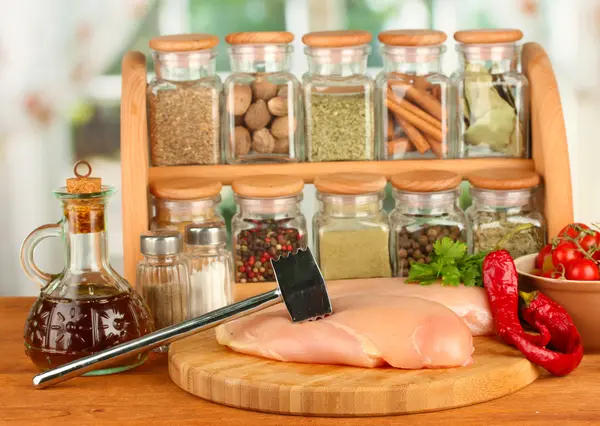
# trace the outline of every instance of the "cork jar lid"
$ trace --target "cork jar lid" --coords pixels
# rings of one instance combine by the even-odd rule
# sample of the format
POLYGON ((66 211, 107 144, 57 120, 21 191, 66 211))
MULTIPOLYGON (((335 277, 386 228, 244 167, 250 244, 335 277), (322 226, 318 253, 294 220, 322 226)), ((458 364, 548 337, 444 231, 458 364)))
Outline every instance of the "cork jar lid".
POLYGON ((394 188, 402 191, 413 192, 437 192, 453 190, 459 186, 462 180, 461 176, 453 172, 442 170, 428 170, 424 169, 405 172, 396 175, 391 178, 391 182, 394 188))
POLYGON ((294 36, 292 33, 284 31, 266 31, 262 32, 237 32, 228 34, 225 38, 226 42, 231 45, 262 44, 289 44, 294 40, 294 36))
POLYGON ((302 40, 305 45, 312 47, 333 48, 358 46, 367 44, 372 40, 372 36, 369 32, 362 30, 348 30, 344 31, 324 31, 307 33, 303 36, 302 40))
POLYGON ((474 172, 466 177, 473 187, 480 189, 497 190, 514 190, 527 189, 535 187, 540 183, 540 176, 536 173, 532 171, 526 170, 503 168, 490 169, 474 172))
POLYGON ((320 193, 347 195, 357 195, 381 192, 385 187, 387 182, 384 176, 376 174, 364 173, 338 173, 317 177, 314 182, 316 188, 320 193))
POLYGON ((219 41, 218 37, 214 35, 202 33, 196 33, 192 34, 165 35, 152 38, 149 43, 149 47, 155 51, 168 52, 183 52, 209 49, 218 45, 219 41))
POLYGON ((446 41, 447 37, 446 33, 437 30, 415 29, 413 30, 394 30, 384 31, 378 34, 378 40, 384 44, 394 46, 430 46, 442 44, 446 41))
POLYGON ((465 44, 485 44, 508 43, 515 42, 522 39, 523 35, 522 31, 517 29, 477 29, 473 30, 466 30, 458 31, 454 34, 454 38, 457 42, 465 44))
POLYGON ((299 177, 283 175, 264 175, 241 178, 233 181, 232 186, 234 193, 242 197, 257 198, 271 198, 286 197, 296 195, 302 192, 304 185, 303 180, 299 177))
POLYGON ((150 184, 150 191, 155 197, 163 199, 180 200, 187 200, 211 198, 215 197, 220 194, 223 185, 218 181, 202 178, 188 177, 186 178, 170 178, 158 180, 150 184))

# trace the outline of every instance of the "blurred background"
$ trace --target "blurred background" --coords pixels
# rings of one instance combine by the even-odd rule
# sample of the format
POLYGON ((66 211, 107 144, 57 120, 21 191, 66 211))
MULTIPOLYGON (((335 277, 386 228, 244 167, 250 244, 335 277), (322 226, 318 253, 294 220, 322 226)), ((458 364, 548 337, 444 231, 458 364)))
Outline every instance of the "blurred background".
MULTIPOLYGON (((155 35, 191 32, 213 33, 221 38, 234 31, 287 30, 296 35, 292 72, 301 77, 306 68, 300 35, 310 31, 342 29, 366 29, 374 34, 385 29, 436 28, 449 33, 443 71, 449 74, 459 66, 451 34, 458 29, 506 27, 521 28, 525 35, 524 41, 536 41, 544 46, 552 59, 561 92, 569 142, 576 220, 590 222, 600 218, 600 200, 591 165, 600 154, 600 143, 595 140, 595 120, 600 111, 600 42, 600 0, 217 0, 20 0, 2 0, 0 19, 0 206, 0 295, 37 295, 38 289, 19 268, 19 248, 26 235, 39 225, 57 222, 61 216, 60 206, 50 193, 72 174, 73 163, 79 159, 87 159, 104 182, 120 189, 119 138, 120 64, 123 53, 134 48, 147 54, 149 70, 153 70, 147 41, 155 35)), ((118 193, 109 206, 108 222, 111 263, 122 272, 121 199, 118 193)), ((35 257, 42 268, 56 273, 62 269, 63 255, 60 240, 40 245, 35 257)), ((219 47, 218 70, 223 80, 227 76, 229 67, 226 46, 223 41, 219 47)), ((382 64, 375 37, 368 72, 375 76, 382 64)), ((304 214, 310 218, 315 208, 313 187, 305 191, 304 214)), ((231 200, 227 199, 223 208, 232 210, 231 200)))

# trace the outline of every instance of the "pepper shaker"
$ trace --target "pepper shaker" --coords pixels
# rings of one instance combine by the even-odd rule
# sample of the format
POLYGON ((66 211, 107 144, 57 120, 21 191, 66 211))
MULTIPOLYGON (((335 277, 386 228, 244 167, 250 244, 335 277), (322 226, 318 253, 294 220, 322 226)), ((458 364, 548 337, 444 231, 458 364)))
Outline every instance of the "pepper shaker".
MULTIPOLYGON (((137 287, 151 310, 157 330, 180 323, 190 318, 188 314, 188 302, 190 290, 190 284, 188 271, 185 261, 181 258, 182 245, 182 238, 180 233, 176 231, 161 231, 142 234, 140 238, 141 251, 144 258, 139 264, 137 270, 137 287)), ((154 351, 163 352, 168 351, 168 346, 161 346, 154 351)))
POLYGON ((231 253, 226 249, 227 239, 226 229, 222 223, 189 224, 185 230, 185 252, 190 272, 191 291, 188 308, 191 316, 195 317, 228 305, 233 302, 233 262, 231 253))

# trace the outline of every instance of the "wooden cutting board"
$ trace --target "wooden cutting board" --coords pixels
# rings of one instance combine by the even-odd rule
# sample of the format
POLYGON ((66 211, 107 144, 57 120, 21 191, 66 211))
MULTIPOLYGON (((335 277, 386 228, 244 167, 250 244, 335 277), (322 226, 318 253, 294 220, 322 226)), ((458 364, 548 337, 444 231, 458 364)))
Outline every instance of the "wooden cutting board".
POLYGON ((210 330, 172 344, 169 353, 169 373, 172 380, 184 390, 203 399, 242 409, 284 414, 330 416, 373 416, 425 412, 470 405, 498 398, 516 391, 533 382, 540 372, 517 351, 490 337, 475 338, 474 363, 468 367, 434 370, 400 370, 389 367, 369 369, 343 366, 285 363, 236 353, 216 342, 214 330, 210 330))

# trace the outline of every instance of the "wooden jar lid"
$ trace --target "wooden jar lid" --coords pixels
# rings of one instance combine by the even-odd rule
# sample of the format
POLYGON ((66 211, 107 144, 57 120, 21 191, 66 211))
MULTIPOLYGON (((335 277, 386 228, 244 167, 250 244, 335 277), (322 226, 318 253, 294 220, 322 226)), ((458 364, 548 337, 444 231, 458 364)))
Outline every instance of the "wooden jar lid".
POLYGON ((347 30, 345 31, 327 31, 313 32, 305 34, 302 39, 303 43, 311 47, 321 47, 325 48, 329 47, 333 48, 340 47, 346 47, 357 46, 367 44, 372 40, 372 36, 369 32, 362 30, 347 30))
POLYGON ((323 176, 319 176, 315 179, 314 184, 316 188, 319 192, 330 194, 351 195, 357 195, 380 192, 385 188, 387 182, 384 176, 376 174, 364 173, 336 173, 323 176))
POLYGON ((186 178, 170 178, 158 180, 150 184, 150 191, 155 197, 163 199, 182 200, 188 200, 210 198, 216 197, 221 192, 222 184, 218 181, 201 178, 188 177, 186 178))
POLYGON ((238 196, 253 198, 273 198, 291 196, 301 193, 304 187, 304 182, 300 177, 281 175, 264 175, 241 178, 232 182, 232 189, 238 196))
POLYGON ((219 41, 218 37, 214 35, 202 33, 196 33, 194 34, 164 35, 152 38, 149 43, 150 48, 157 51, 168 52, 179 52, 203 50, 212 48, 218 45, 219 41))
POLYGON ((469 30, 457 31, 454 35, 454 39, 459 42, 465 44, 484 44, 507 43, 515 42, 522 39, 523 35, 522 31, 517 29, 478 29, 474 30, 469 30))
POLYGON ((292 33, 283 31, 266 31, 262 32, 237 32, 228 34, 225 38, 226 42, 231 45, 260 44, 289 44, 294 40, 294 36, 292 33))
POLYGON ((415 29, 413 30, 394 30, 384 31, 378 34, 378 40, 383 44, 395 46, 429 46, 442 44, 446 41, 447 37, 446 33, 437 30, 415 29))
POLYGON ((398 190, 412 192, 438 192, 451 190, 457 188, 460 184, 462 180, 461 176, 453 172, 442 170, 428 170, 424 169, 405 172, 396 175, 391 178, 392 185, 398 190))
POLYGON ((527 170, 501 168, 490 169, 474 172, 466 177, 473 187, 481 189, 496 190, 516 190, 532 188, 536 186, 540 183, 540 177, 537 173, 527 170))

